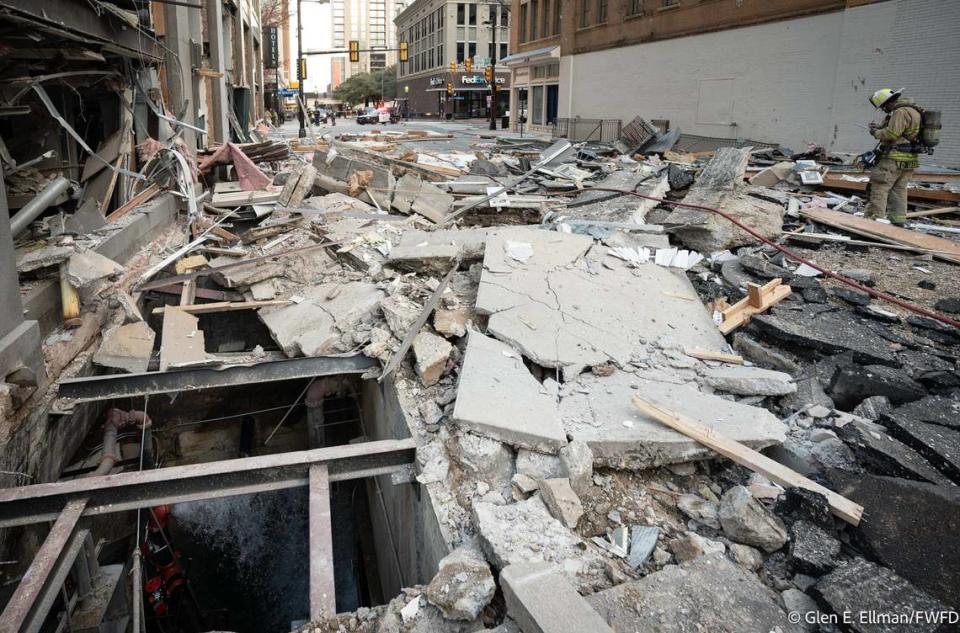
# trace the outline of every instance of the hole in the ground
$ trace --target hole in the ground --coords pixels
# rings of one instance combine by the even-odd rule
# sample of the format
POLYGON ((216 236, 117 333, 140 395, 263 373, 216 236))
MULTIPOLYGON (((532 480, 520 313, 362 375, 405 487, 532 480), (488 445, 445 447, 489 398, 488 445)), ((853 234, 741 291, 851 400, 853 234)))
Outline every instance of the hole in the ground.
MULTIPOLYGON (((166 633, 217 630, 251 632, 289 630, 293 623, 309 619, 310 558, 308 528, 308 489, 302 487, 203 500, 141 510, 141 531, 147 630, 166 633)), ((382 391, 351 377, 329 377, 255 384, 150 397, 145 405, 153 425, 147 437, 144 468, 195 464, 349 444, 393 436, 382 418, 365 420, 364 411, 383 417, 382 391)), ((397 517, 386 514, 407 505, 398 495, 412 484, 391 485, 388 477, 330 481, 331 530, 337 612, 384 603, 408 577, 398 568, 398 554, 389 554, 380 568, 380 557, 392 550, 382 544, 394 542, 397 517)), ((102 464, 103 425, 94 425, 63 478, 89 476, 102 464)), ((128 554, 134 541, 135 512, 96 517, 93 532, 97 541, 126 542, 128 554)), ((117 463, 126 470, 138 470, 141 430, 123 427, 118 434, 117 463)), ((142 412, 145 402, 140 398, 97 404, 99 420, 112 407, 142 412)), ((419 538, 415 531, 404 528, 407 537, 419 538)))

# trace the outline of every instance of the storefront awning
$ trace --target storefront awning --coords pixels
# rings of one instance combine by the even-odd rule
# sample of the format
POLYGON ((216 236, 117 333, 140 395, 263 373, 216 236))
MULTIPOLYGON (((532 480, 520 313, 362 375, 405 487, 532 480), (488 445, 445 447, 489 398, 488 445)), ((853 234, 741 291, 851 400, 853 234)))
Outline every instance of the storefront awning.
POLYGON ((500 63, 508 65, 516 65, 522 63, 528 62, 535 59, 552 57, 558 59, 560 46, 558 45, 516 53, 501 58, 500 63))

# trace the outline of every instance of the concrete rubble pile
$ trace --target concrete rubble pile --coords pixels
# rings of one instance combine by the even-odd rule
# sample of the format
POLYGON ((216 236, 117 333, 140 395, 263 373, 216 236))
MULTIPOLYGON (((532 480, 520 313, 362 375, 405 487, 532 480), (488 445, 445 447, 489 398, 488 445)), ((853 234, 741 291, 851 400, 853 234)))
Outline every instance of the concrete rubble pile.
MULTIPOLYGON (((376 361, 364 377, 393 383, 409 434, 417 443, 416 481, 432 509, 447 553, 434 575, 382 605, 308 623, 300 631, 512 631, 533 632, 689 630, 814 631, 792 613, 960 607, 960 335, 955 327, 875 300, 791 259, 709 211, 660 203, 662 199, 721 209, 766 239, 794 246, 804 257, 870 286, 955 315, 960 292, 952 262, 935 254, 860 245, 844 233, 823 233, 823 210, 855 218, 861 202, 800 179, 800 170, 839 173, 777 150, 727 147, 700 156, 670 148, 657 154, 621 153, 608 144, 482 140, 470 151, 438 151, 418 133, 376 133, 326 140, 311 149, 232 171, 189 216, 188 234, 175 235, 135 270, 135 302, 103 294, 103 285, 126 270, 96 251, 96 232, 22 254, 21 271, 61 270, 86 310, 110 308, 93 361, 112 372, 146 372, 257 363, 270 359, 361 354, 376 361), (863 522, 854 526, 832 514, 827 496, 756 473, 636 408, 635 397, 763 455, 863 506, 863 522), (203 326, 204 304, 220 314, 251 311, 274 345, 253 345, 245 332, 203 326), (948 293, 913 292, 870 257, 891 258, 948 293)), ((150 215, 150 201, 127 217, 150 215)), ((251 157, 240 147, 230 161, 251 157)))

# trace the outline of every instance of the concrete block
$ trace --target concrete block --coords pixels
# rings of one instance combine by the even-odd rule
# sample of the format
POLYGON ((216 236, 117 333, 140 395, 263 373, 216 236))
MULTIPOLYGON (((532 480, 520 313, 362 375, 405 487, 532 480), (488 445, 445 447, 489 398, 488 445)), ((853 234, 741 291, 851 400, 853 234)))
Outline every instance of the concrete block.
POLYGON ((101 366, 119 369, 132 373, 142 373, 148 370, 156 334, 144 320, 132 323, 115 327, 105 333, 101 344, 93 358, 93 362, 101 366))
POLYGON ((479 434, 489 436, 511 445, 554 454, 566 443, 566 436, 557 418, 554 400, 542 392, 540 383, 530 373, 512 348, 472 330, 469 335, 465 357, 461 371, 453 417, 456 423, 479 434), (496 394, 496 406, 491 406, 490 394, 496 394))
POLYGON ((517 622, 524 633, 613 633, 613 631, 555 567, 549 563, 515 563, 502 571, 500 578, 509 615, 517 622))
POLYGON ((551 514, 568 528, 574 529, 584 512, 580 499, 571 487, 568 479, 564 478, 542 480, 539 485, 539 490, 544 502, 551 514))
POLYGON ((453 349, 452 345, 441 337, 426 331, 422 331, 415 337, 412 345, 415 359, 415 369, 424 385, 429 386, 436 384, 445 372, 447 362, 453 349))

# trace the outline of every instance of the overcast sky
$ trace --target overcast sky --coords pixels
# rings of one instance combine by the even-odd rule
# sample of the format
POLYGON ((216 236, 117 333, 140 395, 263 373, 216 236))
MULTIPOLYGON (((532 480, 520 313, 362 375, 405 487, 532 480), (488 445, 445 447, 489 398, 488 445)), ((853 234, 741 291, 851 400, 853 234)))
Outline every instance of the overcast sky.
MULTIPOLYGON (((332 30, 331 23, 332 9, 329 3, 319 3, 313 0, 302 0, 303 36, 303 50, 329 50, 332 46, 332 30)), ((325 91, 330 81, 330 54, 320 56, 307 56, 307 79, 305 83, 305 92, 320 91, 325 91)), ((290 22, 291 42, 290 59, 297 60, 297 41, 296 0, 291 0, 291 13, 290 22)), ((294 70, 294 81, 296 76, 296 66, 295 61, 292 66, 294 70)))

